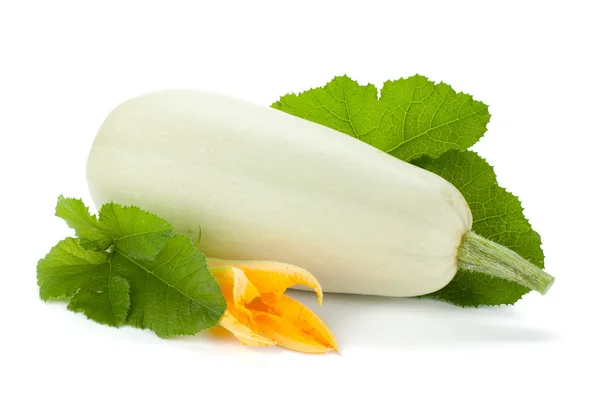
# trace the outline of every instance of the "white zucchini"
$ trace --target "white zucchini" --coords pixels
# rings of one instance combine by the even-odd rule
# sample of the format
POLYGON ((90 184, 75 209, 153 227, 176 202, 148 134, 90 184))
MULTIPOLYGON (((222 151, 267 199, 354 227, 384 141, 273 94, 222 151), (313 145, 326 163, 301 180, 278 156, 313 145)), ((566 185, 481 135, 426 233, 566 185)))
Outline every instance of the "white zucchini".
POLYGON ((325 291, 390 296, 413 296, 427 294, 447 285, 461 266, 512 279, 544 293, 551 283, 551 277, 507 249, 484 250, 491 243, 471 232, 472 218, 468 205, 458 190, 439 176, 402 161, 342 133, 279 111, 217 94, 198 91, 160 91, 140 96, 123 103, 110 113, 100 128, 89 155, 87 177, 92 198, 96 206, 112 201, 122 204, 133 204, 167 219, 177 231, 193 238, 202 226, 202 251, 210 257, 241 260, 271 260, 293 264, 309 270, 319 281, 325 291), (516 257, 508 267, 502 260, 508 256, 516 257))

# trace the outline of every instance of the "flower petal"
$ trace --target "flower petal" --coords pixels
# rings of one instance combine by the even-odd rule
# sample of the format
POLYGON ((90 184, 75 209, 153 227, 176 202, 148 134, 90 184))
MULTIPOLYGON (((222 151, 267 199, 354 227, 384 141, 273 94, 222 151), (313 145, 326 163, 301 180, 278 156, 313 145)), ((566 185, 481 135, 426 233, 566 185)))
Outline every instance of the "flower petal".
POLYGON ((278 296, 283 294, 288 288, 298 284, 307 286, 315 290, 318 296, 318 303, 322 303, 323 294, 322 289, 315 277, 310 274, 307 270, 290 264, 270 261, 244 261, 224 260, 207 257, 207 261, 209 268, 217 268, 223 266, 230 266, 241 269, 245 275, 260 293, 274 293, 278 296))
POLYGON ((234 334, 243 344, 255 346, 277 345, 293 350, 308 353, 323 353, 333 350, 340 352, 334 336, 322 320, 306 306, 284 294, 286 289, 297 284, 302 284, 314 289, 319 298, 319 305, 322 301, 322 290, 316 279, 306 270, 289 264, 263 261, 232 261, 208 259, 210 271, 221 286, 222 292, 227 302, 227 310, 220 321, 220 325, 234 334))
POLYGON ((253 301, 256 298, 261 296, 257 288, 250 281, 245 274, 245 272, 238 268, 233 267, 233 298, 236 305, 245 305, 253 301))
POLYGON ((251 283, 242 270, 231 266, 219 267, 210 270, 213 275, 221 287, 222 292, 225 298, 229 298, 233 302, 235 306, 242 307, 251 302, 256 298, 260 296, 260 294, 256 287, 251 283))
MULTIPOLYGON (((293 326, 298 330, 329 348, 334 350, 339 353, 339 347, 335 337, 323 320, 319 317, 310 309, 303 304, 288 296, 284 295, 276 299, 266 296, 261 297, 262 302, 271 308, 275 313, 293 326)), ((260 321, 254 321, 257 323, 260 321)))
POLYGON ((325 353, 334 349, 313 338, 299 329, 291 322, 277 315, 257 311, 253 313, 253 319, 261 334, 273 340, 277 345, 292 350, 307 353, 325 353))
POLYGON ((223 295, 228 301, 233 299, 233 271, 231 267, 227 266, 221 266, 216 268, 210 268, 209 270, 214 278, 219 284, 223 295))
POLYGON ((272 346, 276 344, 275 342, 267 337, 255 332, 247 326, 242 323, 228 311, 225 312, 220 321, 221 326, 229 331, 241 342, 245 345, 256 346, 272 346))

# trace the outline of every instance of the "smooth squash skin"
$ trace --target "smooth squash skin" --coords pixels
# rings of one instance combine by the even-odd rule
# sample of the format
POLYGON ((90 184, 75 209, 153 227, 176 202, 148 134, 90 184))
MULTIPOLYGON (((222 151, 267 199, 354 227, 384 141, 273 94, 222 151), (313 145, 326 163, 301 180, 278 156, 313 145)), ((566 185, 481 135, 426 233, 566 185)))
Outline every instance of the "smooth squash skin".
POLYGON ((92 198, 96 206, 112 201, 125 205, 136 205, 168 220, 176 230, 194 239, 202 226, 202 251, 209 256, 222 259, 251 260, 271 260, 293 264, 306 269, 316 277, 325 291, 390 296, 413 296, 426 294, 444 287, 457 272, 457 250, 465 233, 472 229, 472 217, 466 201, 457 189, 439 176, 397 159, 345 134, 267 107, 209 92, 173 90, 149 93, 126 101, 110 113, 100 128, 90 152, 87 167, 87 178, 92 198))

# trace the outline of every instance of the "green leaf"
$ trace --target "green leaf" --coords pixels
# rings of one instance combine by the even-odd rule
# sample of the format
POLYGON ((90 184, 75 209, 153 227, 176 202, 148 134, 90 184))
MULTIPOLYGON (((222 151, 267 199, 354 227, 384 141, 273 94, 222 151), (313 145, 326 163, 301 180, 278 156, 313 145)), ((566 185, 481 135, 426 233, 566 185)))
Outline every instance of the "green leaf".
MULTIPOLYGON (((460 190, 470 207, 473 215, 473 231, 478 234, 510 249, 542 269, 544 256, 541 247, 541 237, 534 231, 524 215, 519 199, 499 186, 493 169, 483 158, 471 151, 462 152, 450 151, 436 159, 425 157, 415 160, 414 164, 439 175, 447 180, 460 190)), ((454 279, 444 288, 427 296, 466 306, 513 304, 530 290, 510 281, 475 272, 459 270, 454 279)))
MULTIPOLYGON (((172 227, 167 222, 155 215, 132 206, 127 207, 112 203, 106 204, 101 208, 99 222, 91 215, 81 200, 67 199, 61 196, 58 203, 59 216, 65 219, 76 232, 89 238, 106 235, 114 245, 99 252, 84 248, 83 241, 70 237, 58 243, 38 264, 37 273, 40 296, 44 300, 60 298, 70 299, 68 309, 77 312, 82 312, 89 318, 97 322, 113 326, 119 326, 127 323, 136 327, 151 329, 160 337, 195 334, 201 330, 215 326, 225 311, 226 305, 219 286, 209 271, 204 257, 187 237, 180 235, 172 235, 172 227)), ((84 243, 98 245, 102 240, 90 241, 84 243)))
MULTIPOLYGON (((483 136, 490 118, 487 106, 466 94, 457 93, 444 83, 436 84, 419 75, 408 78, 385 82, 379 99, 376 87, 371 84, 362 86, 346 76, 336 77, 322 88, 311 89, 297 95, 289 94, 281 97, 272 107, 348 134, 392 155, 438 174, 458 187, 465 197, 474 217, 473 230, 481 236, 507 247, 543 269, 543 258, 540 236, 533 230, 524 215, 518 198, 498 186, 493 169, 474 152, 459 152, 466 150, 483 136)), ((530 290, 515 283, 475 272, 460 270, 451 283, 430 296, 464 306, 513 304, 530 290)))
POLYGON ((161 248, 172 233, 172 227, 164 220, 153 214, 141 210, 137 207, 132 206, 126 207, 112 203, 107 203, 101 208, 99 222, 94 215, 90 214, 89 210, 80 199, 68 198, 60 196, 56 208, 56 215, 65 220, 70 227, 74 229, 82 247, 86 249, 97 250, 106 250, 114 243, 117 248, 136 258, 145 259, 150 259, 156 256, 161 248))
POLYGON ((38 262, 37 277, 40 290, 40 297, 44 300, 62 298, 71 298, 69 309, 82 312, 89 318, 97 322, 113 326, 118 326, 124 323, 129 306, 128 283, 122 279, 112 275, 110 259, 110 253, 87 250, 80 246, 77 240, 73 238, 67 238, 58 243, 49 253, 46 257, 38 262))
POLYGON ((68 298, 74 295, 82 286, 86 286, 92 282, 99 269, 108 268, 109 254, 105 252, 99 252, 87 250, 81 247, 75 238, 66 238, 53 247, 44 259, 39 260, 37 268, 37 278, 40 291, 39 292, 41 299, 45 300, 63 298, 68 298))
POLYGON ((91 214, 81 199, 67 198, 61 195, 57 202, 55 215, 65 220, 69 227, 73 228, 79 238, 81 247, 92 250, 105 250, 112 245, 113 240, 100 226, 95 216, 91 214))
POLYGON ((99 220, 101 228, 113 238, 117 250, 134 258, 139 259, 151 259, 155 257, 171 235, 172 231, 172 227, 164 220, 155 215, 140 209, 134 206, 123 206, 112 203, 107 203, 102 206, 99 213, 99 220))
POLYGON ((444 83, 435 84, 422 76, 417 75, 404 79, 384 82, 379 100, 377 88, 371 84, 362 86, 346 76, 336 77, 323 87, 308 90, 297 95, 289 94, 282 97, 271 107, 320 124, 350 135, 406 161, 425 155, 436 157, 451 149, 465 150, 475 143, 483 136, 490 118, 487 105, 475 100, 469 95, 455 92, 450 86, 444 83))
POLYGON ((67 308, 75 312, 81 311, 89 318, 97 322, 116 327, 125 324, 130 304, 129 289, 130 289, 128 281, 121 277, 116 275, 109 276, 109 269, 105 269, 95 277, 91 284, 83 288, 72 297, 67 308))
POLYGON ((132 304, 127 322, 136 327, 152 329, 160 338, 175 335, 192 335, 203 329, 209 328, 217 324, 225 310, 226 305, 219 286, 208 270, 204 256, 195 249, 192 241, 182 235, 176 235, 170 238, 154 260, 137 260, 128 255, 118 252, 113 256, 112 262, 114 270, 131 282, 131 294, 132 304))

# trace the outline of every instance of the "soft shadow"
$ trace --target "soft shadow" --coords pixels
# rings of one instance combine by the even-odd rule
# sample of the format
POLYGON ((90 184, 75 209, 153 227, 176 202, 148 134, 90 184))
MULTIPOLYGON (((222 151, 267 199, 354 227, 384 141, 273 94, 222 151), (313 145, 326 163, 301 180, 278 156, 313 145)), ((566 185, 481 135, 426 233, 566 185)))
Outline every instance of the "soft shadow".
MULTIPOLYGON (((553 331, 529 326, 514 307, 461 308, 444 302, 430 299, 418 299, 336 294, 327 293, 322 306, 318 306, 315 293, 299 290, 289 290, 287 294, 311 308, 323 319, 335 334, 342 351, 352 348, 397 349, 402 350, 484 348, 520 345, 528 345, 558 340, 561 336, 553 331)), ((286 351, 278 347, 258 347, 244 346, 230 333, 219 326, 194 335, 167 339, 174 345, 206 354, 239 356, 241 353, 252 359, 286 351)), ((152 345, 165 342, 149 330, 142 331, 128 326, 119 327, 122 337, 133 342, 152 345)), ((60 300, 46 301, 51 309, 64 309, 67 302, 60 300)), ((102 325, 97 325, 96 329, 115 329, 102 325)), ((76 313, 83 321, 86 316, 76 313)), ((328 356, 337 356, 334 352, 328 356)))
POLYGON ((284 349, 274 346, 265 346, 261 347, 245 346, 229 332, 219 326, 203 331, 194 336, 185 336, 169 338, 169 342, 177 346, 207 355, 212 355, 225 356, 230 355, 238 357, 241 354, 250 358, 255 357, 262 357, 267 354, 284 352, 284 349))
POLYGON ((317 305, 314 294, 302 291, 290 290, 289 295, 309 306, 324 320, 336 335, 342 348, 356 346, 406 349, 435 348, 447 349, 483 346, 487 347, 494 346, 537 343, 556 340, 560 338, 557 332, 526 326, 512 307, 462 308, 443 302, 430 299, 392 298, 387 297, 327 294, 322 306, 317 305))
MULTIPOLYGON (((556 340, 561 337, 556 332, 528 326, 515 309, 510 307, 462 308, 444 302, 428 299, 393 298, 385 297, 335 294, 327 293, 322 306, 318 305, 314 293, 297 290, 289 290, 287 294, 313 309, 328 325, 336 335, 342 351, 352 348, 362 348, 411 350, 436 349, 446 350, 483 347, 488 348, 505 346, 526 345, 556 340)), ((258 347, 242 346, 240 342, 222 328, 218 327, 200 333, 195 336, 169 339, 173 344, 206 354, 235 355, 242 353, 251 358, 261 357, 266 354, 286 352, 279 347, 258 347)), ((334 352, 328 356, 337 356, 334 352)))

